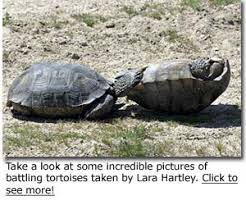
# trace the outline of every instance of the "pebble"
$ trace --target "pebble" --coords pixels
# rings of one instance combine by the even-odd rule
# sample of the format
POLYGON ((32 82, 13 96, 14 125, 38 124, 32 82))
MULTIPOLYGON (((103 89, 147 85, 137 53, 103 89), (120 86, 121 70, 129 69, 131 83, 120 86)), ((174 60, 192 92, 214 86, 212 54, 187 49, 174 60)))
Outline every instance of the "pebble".
POLYGON ((29 51, 27 50, 23 50, 23 54, 25 55, 29 53, 29 51))
POLYGON ((45 47, 43 48, 45 52, 51 52, 52 51, 51 48, 47 47, 45 47))
POLYGON ((63 40, 59 42, 60 45, 64 45, 68 43, 67 42, 66 40, 63 40))
POLYGON ((89 45, 88 44, 87 42, 86 42, 82 42, 80 45, 84 47, 89 45))
POLYGON ((24 41, 20 46, 20 48, 28 47, 27 46, 27 45, 24 41))
POLYGON ((106 23, 106 28, 114 28, 115 27, 115 23, 108 23, 107 25, 106 23))
POLYGON ((73 59, 78 60, 80 57, 78 54, 74 53, 73 53, 71 57, 73 59))
POLYGON ((234 21, 232 20, 228 20, 228 24, 230 25, 234 25, 234 21))
POLYGON ((35 29, 32 29, 32 32, 35 34, 39 34, 40 32, 41 31, 37 28, 33 28, 35 29))

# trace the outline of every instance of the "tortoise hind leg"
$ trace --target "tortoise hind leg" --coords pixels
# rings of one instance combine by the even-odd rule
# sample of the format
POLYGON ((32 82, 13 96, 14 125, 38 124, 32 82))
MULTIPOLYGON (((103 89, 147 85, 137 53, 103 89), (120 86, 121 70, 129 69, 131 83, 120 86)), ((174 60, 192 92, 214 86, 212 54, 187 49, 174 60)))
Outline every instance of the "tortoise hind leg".
POLYGON ((88 105, 92 107, 87 111, 86 115, 85 113, 85 118, 88 119, 99 119, 104 117, 111 112, 113 106, 115 102, 115 101, 114 97, 108 94, 105 95, 94 102, 93 105, 88 105))

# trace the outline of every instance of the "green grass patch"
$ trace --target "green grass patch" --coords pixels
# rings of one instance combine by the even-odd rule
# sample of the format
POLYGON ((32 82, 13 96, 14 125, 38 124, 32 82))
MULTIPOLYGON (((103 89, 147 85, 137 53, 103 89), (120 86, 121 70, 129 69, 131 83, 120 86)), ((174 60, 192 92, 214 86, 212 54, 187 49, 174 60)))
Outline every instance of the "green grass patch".
POLYGON ((146 16, 157 20, 161 20, 163 16, 164 14, 165 16, 165 9, 163 5, 164 4, 156 3, 146 3, 138 10, 137 10, 132 6, 125 6, 120 10, 126 13, 131 17, 138 16, 136 15, 146 16))
MULTIPOLYGON (((200 10, 202 5, 202 0, 182 0, 181 3, 181 8, 182 6, 181 10, 185 10, 184 9, 189 7, 195 10, 200 10)), ((219 6, 224 6, 235 3, 239 3, 241 1, 237 0, 208 0, 210 6, 216 6, 221 7, 219 6)))
POLYGON ((215 6, 224 6, 235 3, 240 3, 240 1, 238 0, 209 0, 210 5, 215 6))
POLYGON ((13 131, 14 136, 5 136, 5 138, 6 148, 8 149, 12 147, 26 148, 31 146, 36 140, 35 138, 37 135, 38 137, 40 133, 35 131, 39 128, 32 126, 22 125, 14 124, 11 128, 12 133, 13 131))
MULTIPOLYGON (((172 154, 173 148, 173 140, 166 140, 162 142, 154 143, 151 140, 155 130, 155 127, 146 129, 144 125, 140 125, 132 128, 124 128, 123 126, 119 127, 114 127, 114 129, 108 128, 103 128, 107 130, 102 136, 101 142, 105 144, 108 148, 104 148, 97 146, 96 152, 100 157, 100 153, 107 152, 106 156, 115 157, 135 157, 158 156, 168 156, 172 154), (149 139, 148 142, 144 140, 149 139)), ((163 131, 160 127, 157 131, 163 131)))
POLYGON ((205 149, 207 148, 203 147, 202 148, 196 149, 196 154, 199 156, 205 156, 205 152, 206 154, 205 149))
POLYGON ((29 147, 33 144, 32 143, 28 137, 27 136, 23 137, 25 136, 21 137, 7 137, 7 139, 5 141, 7 149, 7 151, 9 147, 10 148, 14 146, 14 147, 25 148, 29 147))
MULTIPOLYGON (((5 142, 7 151, 8 150, 19 148, 27 148, 31 146, 35 146, 41 150, 46 150, 47 152, 47 147, 48 147, 52 148, 54 144, 52 143, 64 144, 69 147, 69 140, 72 139, 81 139, 81 140, 85 138, 85 136, 79 133, 71 132, 46 132, 42 131, 40 126, 32 125, 23 125, 15 124, 10 128, 13 134, 9 136, 5 136, 5 142)), ((52 150, 51 148, 50 151, 52 150)))
POLYGON ((201 1, 202 0, 182 0, 181 2, 181 6, 184 8, 189 7, 195 10, 199 10, 200 9, 201 1))
POLYGON ((76 14, 72 15, 73 18, 80 22, 84 22, 88 27, 93 27, 97 24, 101 22, 106 22, 108 19, 102 16, 89 14, 83 13, 85 14, 76 14))
POLYGON ((146 128, 142 125, 140 126, 135 127, 132 129, 124 129, 120 131, 116 131, 115 133, 110 136, 113 138, 130 139, 144 139, 148 137, 148 135, 146 131, 146 128))
POLYGON ((222 152, 223 146, 221 143, 217 143, 219 144, 216 144, 216 148, 221 156, 222 152))
POLYGON ((164 15, 165 14, 163 5, 165 4, 157 3, 151 2, 153 3, 148 2, 150 3, 145 3, 143 7, 142 6, 141 10, 154 10, 158 11, 162 14, 164 15))
POLYGON ((6 51, 3 51, 2 58, 3 58, 3 62, 11 62, 10 53, 6 51))
POLYGON ((11 17, 9 13, 7 11, 2 20, 3 24, 3 26, 6 26, 10 24, 11 22, 11 17))
POLYGON ((113 145, 113 143, 112 138, 104 137, 106 138, 103 137, 101 141, 103 141, 101 142, 109 147, 112 147, 113 145))
POLYGON ((164 130, 164 128, 157 126, 159 125, 155 125, 151 127, 151 132, 156 133, 163 132, 164 130))
POLYGON ((168 127, 174 127, 174 128, 178 126, 179 123, 176 121, 172 119, 170 120, 168 120, 167 123, 168 127))
POLYGON ((54 15, 55 16, 50 16, 50 21, 49 19, 48 25, 52 26, 53 28, 58 29, 58 30, 63 28, 69 24, 69 21, 67 20, 59 19, 59 17, 54 15))
POLYGON ((123 6, 121 10, 122 11, 126 13, 131 17, 136 16, 140 14, 141 13, 137 11, 134 7, 130 6, 123 6))
POLYGON ((168 30, 166 34, 168 35, 168 39, 169 41, 174 43, 175 42, 180 41, 181 36, 179 35, 178 34, 176 30, 168 30))
POLYGON ((145 127, 143 126, 138 126, 131 129, 123 129, 115 132, 111 134, 111 138, 114 139, 118 140, 118 143, 114 144, 109 151, 110 152, 110 156, 121 157, 139 157, 146 156, 147 154, 146 150, 143 144, 143 140, 149 137, 149 136, 145 127))
POLYGON ((78 133, 73 132, 69 132, 65 133, 66 132, 60 133, 56 133, 56 132, 54 133, 49 133, 48 135, 44 135, 45 137, 45 141, 55 141, 59 140, 58 141, 66 143, 68 139, 84 139, 87 137, 83 135, 78 133))
POLYGON ((185 50, 190 50, 198 52, 199 50, 199 48, 188 38, 179 34, 178 33, 176 30, 168 30, 165 32, 168 38, 168 41, 172 43, 177 43, 179 44, 179 48, 183 48, 185 50))
POLYGON ((149 17, 157 20, 161 20, 163 16, 164 14, 165 16, 165 9, 163 4, 159 3, 145 3, 143 7, 140 9, 142 14, 149 17))
POLYGON ((150 152, 153 151, 153 155, 156 157, 158 157, 169 156, 173 154, 174 146, 174 142, 171 140, 165 140, 165 141, 157 143, 151 146, 150 144, 150 148, 151 148, 150 152))
POLYGON ((154 12, 151 12, 147 15, 150 17, 157 20, 161 20, 162 19, 162 15, 157 11, 152 11, 154 12))
POLYGON ((53 24, 54 28, 58 29, 62 29, 63 28, 70 23, 68 22, 70 21, 64 20, 66 21, 54 21, 53 24))

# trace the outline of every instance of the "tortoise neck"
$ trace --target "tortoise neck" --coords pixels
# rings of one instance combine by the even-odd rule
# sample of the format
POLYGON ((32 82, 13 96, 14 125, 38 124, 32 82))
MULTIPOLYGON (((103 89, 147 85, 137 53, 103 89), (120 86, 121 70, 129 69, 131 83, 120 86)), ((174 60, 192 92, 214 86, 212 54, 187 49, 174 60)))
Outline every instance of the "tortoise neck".
POLYGON ((133 86, 128 85, 127 82, 122 81, 121 79, 117 79, 114 83, 113 87, 114 87, 115 96, 118 97, 122 97, 126 96, 128 92, 129 92, 132 87, 133 86))

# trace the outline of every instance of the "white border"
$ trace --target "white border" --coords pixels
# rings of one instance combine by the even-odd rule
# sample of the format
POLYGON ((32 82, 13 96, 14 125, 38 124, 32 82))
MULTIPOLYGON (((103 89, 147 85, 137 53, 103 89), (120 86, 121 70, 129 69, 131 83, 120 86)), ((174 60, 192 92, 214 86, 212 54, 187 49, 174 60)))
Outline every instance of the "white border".
MULTIPOLYGON (((62 185, 56 184, 56 197, 8 197, 4 197, 5 191, 5 183, 4 182, 5 176, 4 158, 1 154, 0 171, 0 199, 1 204, 6 204, 10 205, 15 204, 22 204, 29 205, 46 203, 47 204, 52 204, 56 203, 65 204, 115 204, 182 204, 188 204, 193 205, 202 204, 224 204, 222 205, 241 204, 245 199, 245 194, 246 182, 245 177, 246 173, 245 152, 243 151, 243 159, 227 160, 207 160, 212 168, 210 171, 218 173, 226 171, 227 172, 237 173, 239 177, 239 185, 205 185, 197 184, 193 185, 175 184, 175 185, 159 183, 150 183, 144 184, 136 183, 131 185, 123 184, 92 184, 92 183, 84 185, 82 184, 78 185, 70 184, 62 185)), ((195 162, 197 163, 207 161, 205 160, 189 160, 172 160, 176 162, 195 162)), ((242 98, 242 102, 245 102, 245 93, 243 92, 242 98)), ((2 153, 2 140, 0 140, 0 153, 2 153)), ((1 49, 2 47, 2 27, 0 28, 1 36, 1 49)), ((245 68, 245 60, 242 60, 242 68, 245 68)), ((168 160, 153 160, 155 163, 168 160)), ((0 66, 2 69, 2 54, 0 60, 0 66)), ((245 59, 245 53, 242 48, 243 59, 245 59)), ((245 148, 245 141, 243 136, 243 149, 245 148)), ((1 75, 1 92, 2 90, 2 72, 1 75)), ((28 160, 29 164, 35 161, 33 160, 28 160)), ((72 160, 61 160, 64 162, 68 162, 72 160)), ((1 138, 2 136, 2 122, 1 124, 1 138)), ((245 75, 245 70, 242 69, 244 77, 245 75)), ((2 98, 0 103, 2 111, 2 98)), ((86 160, 80 159, 81 163, 82 163, 86 160)), ((243 108, 243 120, 244 118, 244 105, 243 108)), ((243 84, 243 90, 245 92, 244 82, 243 84)), ((0 22, 2 25, 2 15, 0 22)), ((245 11, 245 2, 244 4, 244 13, 245 11)), ((2 112, 0 115, 2 121, 2 112)), ((245 41, 243 47, 245 49, 245 41)), ((99 162, 97 159, 93 161, 99 162)), ((245 17, 242 21, 245 22, 245 17)))

